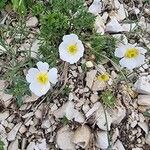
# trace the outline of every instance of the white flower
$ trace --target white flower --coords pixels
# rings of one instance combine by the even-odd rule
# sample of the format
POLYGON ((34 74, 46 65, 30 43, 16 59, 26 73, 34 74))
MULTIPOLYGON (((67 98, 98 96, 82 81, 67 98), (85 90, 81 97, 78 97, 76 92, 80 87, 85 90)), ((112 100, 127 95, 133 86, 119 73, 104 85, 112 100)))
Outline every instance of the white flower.
POLYGON ((69 64, 73 64, 75 63, 83 56, 84 52, 84 47, 82 43, 78 38, 78 36, 74 34, 69 34, 71 35, 67 35, 63 36, 63 41, 59 46, 59 50, 60 58, 65 61, 71 63, 69 64))
POLYGON ((56 68, 53 68, 49 69, 49 67, 48 63, 44 62, 44 63, 40 61, 40 62, 37 63, 37 68, 32 68, 28 70, 28 74, 26 76, 26 81, 30 83, 29 87, 32 92, 36 95, 40 97, 41 96, 46 94, 51 87, 50 83, 55 84, 56 84, 57 80, 57 72, 58 72, 56 68))
POLYGON ((116 57, 122 58, 119 62, 121 66, 128 68, 130 70, 131 70, 142 65, 143 64, 144 64, 145 57, 144 55, 147 51, 147 50, 141 47, 137 47, 133 45, 129 44, 127 45, 123 45, 116 49, 115 54, 116 57))

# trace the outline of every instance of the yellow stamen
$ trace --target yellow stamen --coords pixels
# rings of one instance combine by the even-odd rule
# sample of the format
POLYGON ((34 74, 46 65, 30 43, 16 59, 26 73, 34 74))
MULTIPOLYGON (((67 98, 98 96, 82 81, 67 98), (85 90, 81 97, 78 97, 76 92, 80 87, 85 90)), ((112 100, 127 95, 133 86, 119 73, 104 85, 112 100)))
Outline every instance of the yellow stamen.
POLYGON ((68 51, 71 55, 75 55, 77 53, 78 49, 77 45, 75 44, 73 45, 69 45, 68 47, 68 51))
POLYGON ((100 75, 96 78, 100 81, 105 81, 105 82, 109 80, 109 75, 106 73, 100 75))
POLYGON ((49 80, 48 75, 48 73, 46 72, 40 72, 37 76, 37 81, 41 84, 47 84, 49 80))
POLYGON ((127 50, 125 54, 125 57, 128 58, 136 58, 139 54, 139 53, 138 49, 134 48, 131 48, 127 49, 127 50))

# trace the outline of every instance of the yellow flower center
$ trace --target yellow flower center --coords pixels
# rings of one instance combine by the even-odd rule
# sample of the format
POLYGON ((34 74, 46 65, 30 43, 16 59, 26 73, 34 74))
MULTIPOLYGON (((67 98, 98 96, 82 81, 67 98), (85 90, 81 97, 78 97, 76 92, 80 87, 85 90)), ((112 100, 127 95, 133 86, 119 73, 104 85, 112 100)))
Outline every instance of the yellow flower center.
POLYGON ((128 58, 136 58, 139 54, 139 53, 138 49, 134 48, 131 48, 127 49, 127 50, 125 54, 125 57, 128 58))
POLYGON ((68 47, 68 51, 71 55, 75 55, 77 53, 78 49, 77 45, 75 44, 73 45, 69 45, 68 47))
POLYGON ((96 78, 100 81, 108 81, 109 80, 109 76, 106 72, 105 74, 100 75, 96 78))
POLYGON ((37 76, 37 81, 41 84, 47 84, 49 80, 48 73, 46 72, 40 72, 37 76))

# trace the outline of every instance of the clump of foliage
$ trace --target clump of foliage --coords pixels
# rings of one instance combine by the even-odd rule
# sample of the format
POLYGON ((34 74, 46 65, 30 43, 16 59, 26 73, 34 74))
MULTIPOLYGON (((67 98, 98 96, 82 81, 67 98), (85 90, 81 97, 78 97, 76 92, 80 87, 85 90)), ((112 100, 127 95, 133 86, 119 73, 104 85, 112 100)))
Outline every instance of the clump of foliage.
POLYGON ((114 56, 114 51, 116 47, 116 42, 117 42, 115 38, 109 35, 105 35, 95 34, 94 36, 93 34, 91 41, 92 53, 95 55, 96 59, 98 62, 102 60, 103 59, 105 59, 99 54, 102 54, 110 58, 110 59, 115 60, 116 58, 114 56))
POLYGON ((4 143, 3 140, 2 142, 0 138, 0 150, 4 150, 4 143))
MULTIPOLYGON (((55 59, 58 60, 58 47, 61 41, 62 41, 62 37, 67 34, 73 33, 77 34, 81 39, 85 32, 90 32, 88 31, 92 32, 95 17, 90 13, 89 13, 87 8, 84 4, 84 0, 78 0, 74 1, 70 0, 49 0, 49 1, 46 7, 45 5, 47 11, 43 12, 43 14, 40 18, 41 27, 40 28, 40 33, 39 37, 43 42, 39 50, 39 51, 48 61, 49 62, 55 62, 54 58, 55 59), (53 57, 51 59, 50 57, 53 53, 53 57)), ((39 6, 35 8, 38 8, 42 10, 39 6)))
POLYGON ((7 0, 0 0, 0 11, 6 4, 7 0))
POLYGON ((65 125, 69 124, 69 121, 65 115, 60 121, 63 125, 65 125))
POLYGON ((17 76, 16 78, 14 77, 12 84, 13 86, 8 89, 7 88, 7 93, 14 95, 15 98, 18 106, 21 106, 23 103, 23 96, 27 94, 30 95, 29 89, 28 88, 28 84, 27 84, 25 79, 24 78, 20 76, 21 77, 17 76))
POLYGON ((110 107, 110 108, 115 106, 115 104, 116 100, 114 95, 112 91, 110 90, 106 90, 106 91, 102 93, 101 97, 102 103, 103 101, 104 106, 109 107, 110 107))

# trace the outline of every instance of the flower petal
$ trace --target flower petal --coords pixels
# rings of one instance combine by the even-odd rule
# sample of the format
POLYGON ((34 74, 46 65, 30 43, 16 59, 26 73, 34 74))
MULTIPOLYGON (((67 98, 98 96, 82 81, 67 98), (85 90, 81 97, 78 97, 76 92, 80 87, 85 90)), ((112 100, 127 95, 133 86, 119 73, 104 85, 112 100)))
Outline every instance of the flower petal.
POLYGON ((37 63, 38 70, 39 69, 41 71, 48 71, 49 67, 49 64, 45 62, 44 63, 40 61, 37 63))
POLYGON ((75 34, 72 34, 68 35, 64 35, 63 37, 63 41, 77 41, 78 40, 78 36, 75 34))
POLYGON ((119 47, 115 50, 115 56, 120 58, 124 57, 124 55, 127 49, 127 46, 123 45, 119 47))
POLYGON ((141 47, 134 47, 138 49, 141 54, 145 54, 147 51, 147 50, 141 47))
POLYGON ((49 82, 45 85, 41 85, 37 82, 32 82, 29 87, 32 92, 37 96, 41 97, 41 96, 46 94, 50 88, 50 83, 49 82))
POLYGON ((75 63, 83 56, 84 52, 84 47, 81 41, 80 40, 76 41, 76 42, 78 49, 77 53, 74 55, 70 55, 72 54, 68 53, 67 48, 70 43, 70 40, 67 44, 67 42, 62 42, 59 47, 59 51, 60 57, 63 61, 69 62, 70 64, 74 64, 75 63))
POLYGON ((122 58, 119 62, 121 66, 128 68, 130 70, 135 69, 133 68, 137 67, 137 63, 136 59, 134 59, 122 58))
POLYGON ((27 82, 31 83, 32 82, 36 80, 36 76, 39 72, 39 70, 35 68, 30 68, 32 69, 29 69, 27 74, 26 77, 27 82))
POLYGON ((57 76, 58 70, 55 68, 53 68, 49 70, 48 75, 49 77, 49 81, 53 84, 57 84, 55 83, 59 80, 57 80, 57 76))
POLYGON ((144 64, 145 60, 145 56, 141 54, 142 55, 140 55, 136 58, 137 66, 135 67, 138 67, 144 64))

